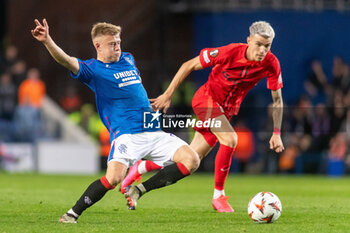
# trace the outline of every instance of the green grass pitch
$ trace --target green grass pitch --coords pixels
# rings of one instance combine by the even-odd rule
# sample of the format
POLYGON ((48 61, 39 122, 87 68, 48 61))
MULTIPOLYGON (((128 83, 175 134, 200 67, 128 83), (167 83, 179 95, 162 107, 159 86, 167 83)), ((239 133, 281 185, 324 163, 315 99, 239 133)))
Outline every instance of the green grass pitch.
POLYGON ((0 173, 0 233, 7 232, 148 232, 157 233, 162 232, 194 232, 198 233, 211 232, 219 233, 224 232, 276 232, 280 233, 299 232, 350 232, 350 178, 330 178, 322 176, 263 176, 230 175, 226 184, 226 194, 232 196, 229 200, 236 213, 217 213, 212 210, 211 203, 213 184, 213 174, 198 174, 188 177, 174 185, 148 193, 139 200, 137 210, 133 211, 127 210, 125 198, 116 189, 110 192, 98 203, 86 211, 80 218, 77 224, 62 224, 58 223, 59 216, 69 209, 80 196, 88 185, 101 176, 79 176, 0 173), (270 191, 278 195, 282 203, 283 209, 281 217, 277 222, 270 224, 257 224, 250 220, 247 211, 247 205, 251 197, 261 191, 270 191))

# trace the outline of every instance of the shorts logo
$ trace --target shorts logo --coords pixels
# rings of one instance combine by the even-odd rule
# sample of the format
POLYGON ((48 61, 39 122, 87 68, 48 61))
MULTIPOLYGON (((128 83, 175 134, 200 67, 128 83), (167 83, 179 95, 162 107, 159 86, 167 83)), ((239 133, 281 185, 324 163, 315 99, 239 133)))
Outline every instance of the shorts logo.
POLYGON ((161 128, 161 123, 160 116, 163 114, 159 112, 159 110, 155 111, 157 112, 144 112, 143 118, 144 128, 161 128))
POLYGON ((209 52, 209 54, 210 56, 215 58, 218 54, 219 53, 218 49, 216 49, 209 52))
POLYGON ((125 144, 121 144, 118 148, 119 152, 122 154, 127 152, 127 146, 125 144))

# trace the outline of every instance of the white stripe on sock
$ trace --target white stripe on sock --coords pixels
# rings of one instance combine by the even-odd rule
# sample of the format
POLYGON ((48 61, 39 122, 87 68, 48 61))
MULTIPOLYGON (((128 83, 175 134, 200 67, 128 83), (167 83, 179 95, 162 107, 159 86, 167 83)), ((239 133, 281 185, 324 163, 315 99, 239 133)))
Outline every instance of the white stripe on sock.
POLYGON ((213 199, 216 199, 222 195, 226 196, 225 195, 225 191, 224 190, 220 190, 214 189, 213 199))
POLYGON ((77 219, 79 216, 79 215, 75 213, 71 208, 69 211, 66 212, 76 217, 77 219))
POLYGON ((141 161, 141 162, 138 166, 138 170, 139 174, 142 174, 147 173, 146 166, 146 161, 141 161))

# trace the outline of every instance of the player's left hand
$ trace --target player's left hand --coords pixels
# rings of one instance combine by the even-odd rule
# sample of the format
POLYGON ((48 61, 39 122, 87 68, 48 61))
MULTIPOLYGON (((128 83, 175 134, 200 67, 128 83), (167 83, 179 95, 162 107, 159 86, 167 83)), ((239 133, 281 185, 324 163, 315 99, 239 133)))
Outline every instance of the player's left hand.
POLYGON ((165 114, 170 106, 171 102, 171 97, 165 94, 163 94, 158 97, 154 99, 149 99, 151 104, 152 110, 154 111, 159 110, 163 110, 163 111, 165 114))
POLYGON ((278 153, 282 152, 284 149, 283 143, 281 138, 280 135, 274 134, 273 134, 269 142, 270 146, 270 149, 273 150, 278 153))

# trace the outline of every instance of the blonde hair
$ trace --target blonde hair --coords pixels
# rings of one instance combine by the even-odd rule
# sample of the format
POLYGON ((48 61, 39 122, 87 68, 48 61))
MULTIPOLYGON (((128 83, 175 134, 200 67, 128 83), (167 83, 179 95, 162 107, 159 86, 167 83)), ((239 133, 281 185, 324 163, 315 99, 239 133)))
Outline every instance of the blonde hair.
POLYGON ((275 36, 275 33, 273 28, 272 27, 268 22, 264 21, 259 21, 255 22, 249 27, 250 35, 254 35, 256 34, 260 35, 264 37, 272 38, 272 40, 275 36))
POLYGON ((121 33, 121 27, 109 23, 103 22, 98 22, 93 25, 91 32, 91 36, 92 40, 101 35, 117 35, 121 33))

